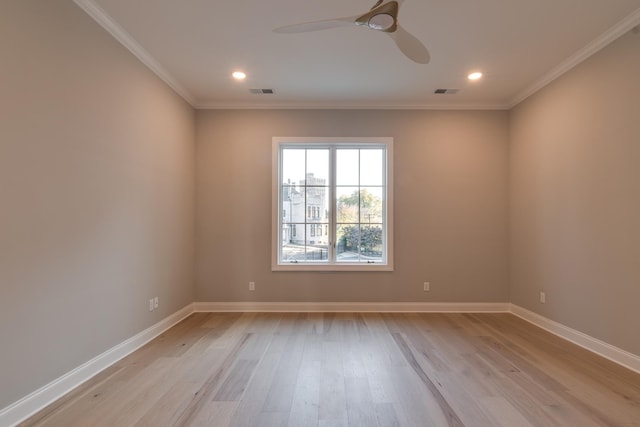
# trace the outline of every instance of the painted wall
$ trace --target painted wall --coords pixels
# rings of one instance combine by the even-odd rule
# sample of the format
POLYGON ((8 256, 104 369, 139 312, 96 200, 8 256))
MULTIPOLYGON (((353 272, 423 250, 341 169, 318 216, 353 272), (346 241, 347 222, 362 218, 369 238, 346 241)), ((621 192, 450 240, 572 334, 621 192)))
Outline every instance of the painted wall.
POLYGON ((568 73, 512 111, 510 121, 510 190, 511 250, 510 289, 512 302, 547 317, 636 354, 640 354, 640 340, 638 335, 640 290, 640 86, 640 34, 629 33, 568 73), (547 304, 539 304, 539 291, 546 292, 547 304))
POLYGON ((382 302, 411 301, 508 302, 507 275, 508 217, 507 208, 508 112, 486 112, 291 110, 197 111, 196 301, 241 301, 382 302), (394 137, 395 207, 395 272, 335 273, 271 272, 271 154, 273 136, 301 136, 352 137, 373 136, 394 137), (432 292, 423 292, 423 281, 431 281, 432 292), (256 292, 248 291, 248 281, 256 281, 256 292))
POLYGON ((71 1, 3 0, 0 4, 0 236, 0 409, 8 405, 148 327, 193 301, 195 116, 192 109, 71 1), (161 302, 158 311, 148 312, 148 299, 157 295, 161 302))
POLYGON ((508 113, 496 111, 351 111, 334 110, 194 111, 70 1, 7 0, 0 5, 0 341, 0 409, 194 301, 437 302, 512 302, 639 355, 637 302, 640 298, 640 143, 639 98, 640 35, 625 36, 508 113), (271 272, 271 136, 394 136, 395 266, 394 272, 358 273, 271 272), (148 298, 159 296, 160 309, 147 312, 148 298), (539 291, 547 292, 547 304, 538 303, 539 291), (431 281, 431 292, 422 292, 423 281, 431 281), (256 281, 256 292, 248 291, 248 281, 256 281))

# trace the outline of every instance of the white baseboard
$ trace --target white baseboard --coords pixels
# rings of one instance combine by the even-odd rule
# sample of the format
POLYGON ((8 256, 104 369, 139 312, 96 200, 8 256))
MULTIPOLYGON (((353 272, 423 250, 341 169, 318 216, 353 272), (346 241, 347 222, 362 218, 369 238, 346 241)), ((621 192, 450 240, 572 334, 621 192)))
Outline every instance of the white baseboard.
POLYGON ((460 313, 483 312, 509 312, 543 329, 640 374, 640 357, 511 303, 470 303, 398 302, 392 303, 332 302, 197 302, 187 306, 127 340, 119 344, 0 411, 0 426, 13 426, 26 419, 150 341, 194 312, 374 312, 389 313, 398 312, 435 313, 456 312, 460 313))
POLYGON ((193 303, 189 305, 152 326, 108 350, 32 393, 7 407, 0 410, 0 426, 13 426, 33 415, 64 395, 139 348, 193 313, 193 303))
POLYGON ((510 312, 510 303, 467 303, 405 302, 374 303, 364 302, 195 302, 194 307, 194 312, 384 312, 388 313, 395 312, 510 312))
POLYGON ((549 332, 614 362, 640 374, 640 357, 581 332, 571 328, 514 304, 511 304, 511 313, 549 332))

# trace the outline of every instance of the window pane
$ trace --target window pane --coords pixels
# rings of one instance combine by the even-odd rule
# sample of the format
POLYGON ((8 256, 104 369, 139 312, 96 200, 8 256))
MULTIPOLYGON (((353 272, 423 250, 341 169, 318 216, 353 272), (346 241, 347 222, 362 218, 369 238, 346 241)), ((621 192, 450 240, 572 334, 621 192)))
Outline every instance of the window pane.
POLYGON ((337 223, 358 223, 359 219, 359 194, 358 187, 338 187, 336 190, 336 217, 337 223))
POLYGON ((336 253, 336 261, 343 262, 358 262, 359 258, 359 250, 358 246, 360 241, 360 234, 359 225, 354 224, 352 225, 338 225, 337 228, 336 253))
POLYGON ((360 190, 360 222, 364 224, 371 224, 375 223, 378 224, 382 223, 383 191, 382 187, 367 187, 360 190))
POLYGON ((280 209, 282 221, 288 223, 305 223, 305 193, 298 188, 289 186, 283 186, 281 192, 282 190, 281 204, 280 209))
POLYGON ((329 149, 307 149, 306 170, 306 186, 315 185, 328 185, 329 171, 329 149))
POLYGON ((382 260, 382 227, 379 225, 374 226, 362 225, 360 231, 360 258, 362 262, 378 261, 378 262, 382 260))
POLYGON ((355 149, 336 149, 336 185, 343 186, 353 186, 359 184, 358 176, 359 172, 359 150, 355 149))
POLYGON ((322 224, 307 224, 306 261, 328 261, 328 236, 324 236, 322 232, 322 224))
POLYGON ((320 222, 328 222, 329 202, 329 187, 307 187, 306 192, 306 202, 307 206, 306 211, 307 218, 306 221, 315 223, 320 222))
POLYGON ((360 151, 360 185, 365 186, 381 186, 384 184, 383 177, 384 164, 383 163, 383 149, 364 149, 360 151))
POLYGON ((282 180, 281 184, 297 185, 303 182, 305 178, 305 154, 306 150, 302 149, 282 149, 282 180))
POLYGON ((296 261, 305 261, 305 224, 297 224, 283 223, 281 228, 282 242, 282 246, 281 261, 285 262, 296 261))

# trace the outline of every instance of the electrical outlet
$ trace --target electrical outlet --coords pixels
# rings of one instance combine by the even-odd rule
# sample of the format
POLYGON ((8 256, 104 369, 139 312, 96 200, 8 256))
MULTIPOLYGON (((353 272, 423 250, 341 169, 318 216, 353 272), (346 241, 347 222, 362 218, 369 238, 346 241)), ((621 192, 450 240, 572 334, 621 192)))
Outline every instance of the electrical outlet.
POLYGON ((154 308, 158 308, 159 306, 159 298, 156 296, 154 299, 154 308))
POLYGON ((540 292, 540 303, 545 304, 546 302, 546 296, 545 292, 540 292))
POLYGON ((154 300, 153 298, 149 300, 149 311, 153 311, 154 309, 154 300))
POLYGON ((426 292, 430 291, 430 282, 424 282, 423 285, 423 290, 426 292))
POLYGON ((255 291, 255 282, 249 282, 249 290, 251 291, 255 291))

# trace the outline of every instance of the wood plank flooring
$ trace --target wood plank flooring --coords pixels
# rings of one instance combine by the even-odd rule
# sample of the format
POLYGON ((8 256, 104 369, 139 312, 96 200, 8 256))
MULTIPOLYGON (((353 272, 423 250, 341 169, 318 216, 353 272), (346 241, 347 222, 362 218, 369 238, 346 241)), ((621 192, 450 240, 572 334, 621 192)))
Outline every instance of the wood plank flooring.
POLYGON ((289 426, 293 427, 480 426, 526 427, 531 426, 640 426, 640 376, 529 324, 510 314, 247 313, 196 313, 22 424, 26 426, 289 426))

